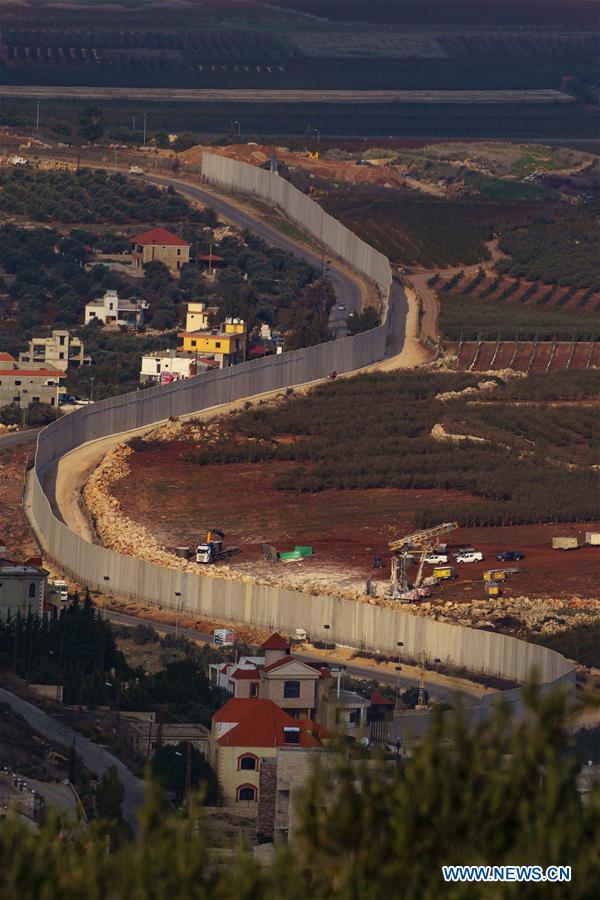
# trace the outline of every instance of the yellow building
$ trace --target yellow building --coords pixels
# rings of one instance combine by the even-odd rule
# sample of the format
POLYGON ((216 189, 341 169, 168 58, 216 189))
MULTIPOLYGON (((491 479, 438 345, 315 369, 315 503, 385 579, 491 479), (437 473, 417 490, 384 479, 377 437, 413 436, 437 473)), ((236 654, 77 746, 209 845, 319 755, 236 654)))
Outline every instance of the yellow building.
POLYGON ((245 323, 238 319, 227 319, 221 329, 189 331, 180 332, 178 336, 182 342, 180 350, 192 354, 213 356, 219 363, 219 368, 225 368, 234 364, 244 361, 246 353, 246 346, 247 336, 245 323))
POLYGON ((208 307, 202 302, 189 302, 187 306, 186 323, 185 332, 194 332, 200 330, 207 330, 210 326, 210 318, 218 313, 218 307, 208 307))
POLYGON ((304 748, 321 746, 320 729, 316 723, 292 718, 270 700, 260 699, 237 699, 233 698, 213 715, 210 742, 210 761, 217 775, 224 803, 229 805, 238 804, 255 809, 259 795, 260 772, 263 760, 276 757, 278 747, 304 748))

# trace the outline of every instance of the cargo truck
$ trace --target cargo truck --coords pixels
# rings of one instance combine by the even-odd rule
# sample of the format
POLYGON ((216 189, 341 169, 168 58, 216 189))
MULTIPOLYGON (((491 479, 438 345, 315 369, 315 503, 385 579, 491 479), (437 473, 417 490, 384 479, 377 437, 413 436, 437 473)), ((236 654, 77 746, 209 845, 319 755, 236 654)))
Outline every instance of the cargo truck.
POLYGON ((240 553, 240 548, 236 547, 225 547, 222 540, 211 540, 197 546, 195 555, 196 563, 205 564, 211 564, 217 561, 234 556, 240 553))
POLYGON ((433 569, 433 576, 437 579, 441 581, 446 580, 455 580, 457 577, 455 569, 451 566, 441 566, 433 569))

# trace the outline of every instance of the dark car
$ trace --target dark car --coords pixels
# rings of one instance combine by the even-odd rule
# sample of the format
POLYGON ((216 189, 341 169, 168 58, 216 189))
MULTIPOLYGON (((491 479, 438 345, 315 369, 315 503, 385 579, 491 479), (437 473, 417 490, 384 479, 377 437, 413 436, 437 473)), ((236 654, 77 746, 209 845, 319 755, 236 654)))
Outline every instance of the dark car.
POLYGON ((525 554, 520 551, 516 551, 508 550, 502 552, 497 556, 497 560, 503 562, 520 560, 525 558, 525 554))

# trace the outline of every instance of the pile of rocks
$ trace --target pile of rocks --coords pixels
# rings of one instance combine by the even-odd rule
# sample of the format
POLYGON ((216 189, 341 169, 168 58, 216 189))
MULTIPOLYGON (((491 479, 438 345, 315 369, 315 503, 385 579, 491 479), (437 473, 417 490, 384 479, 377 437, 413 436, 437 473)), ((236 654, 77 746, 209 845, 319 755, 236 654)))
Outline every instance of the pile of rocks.
POLYGON ((600 617, 600 600, 575 597, 568 600, 548 598, 539 599, 525 596, 502 598, 483 598, 466 603, 447 601, 441 605, 428 602, 412 605, 409 610, 417 615, 436 618, 437 620, 470 627, 495 628, 525 635, 533 633, 546 634, 556 633, 575 626, 597 623, 600 617))
POLYGON ((431 430, 431 437, 438 441, 455 443, 459 443, 465 441, 470 441, 480 443, 491 443, 488 439, 474 435, 464 434, 453 434, 446 431, 442 423, 436 423, 431 430))

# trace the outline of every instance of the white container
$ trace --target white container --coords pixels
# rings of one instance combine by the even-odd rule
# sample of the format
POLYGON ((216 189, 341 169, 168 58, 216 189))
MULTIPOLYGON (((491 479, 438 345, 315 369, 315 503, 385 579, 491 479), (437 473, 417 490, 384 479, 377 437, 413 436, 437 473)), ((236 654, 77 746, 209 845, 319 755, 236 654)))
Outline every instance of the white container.
POLYGON ((565 550, 576 549, 578 546, 578 541, 577 537, 567 536, 569 537, 552 537, 552 549, 561 549, 565 550))
POLYGON ((585 543, 589 545, 600 546, 600 532, 585 532, 585 543))

